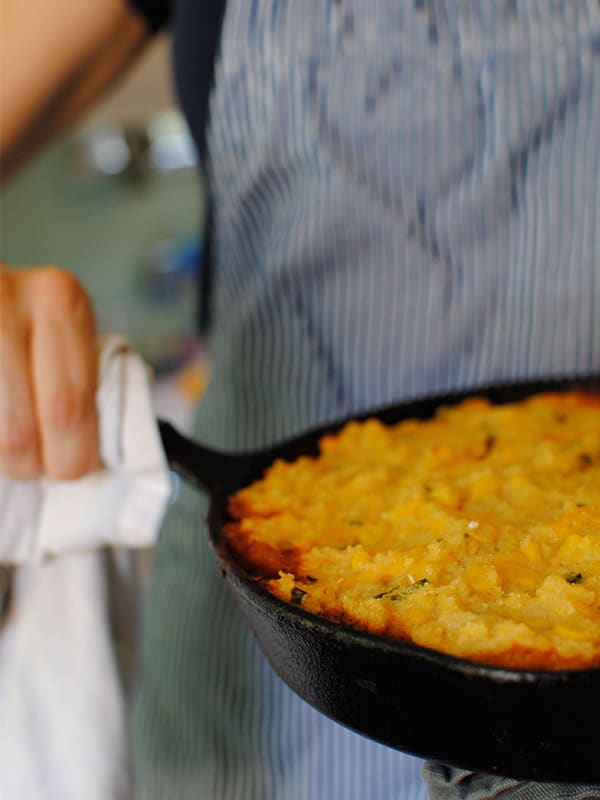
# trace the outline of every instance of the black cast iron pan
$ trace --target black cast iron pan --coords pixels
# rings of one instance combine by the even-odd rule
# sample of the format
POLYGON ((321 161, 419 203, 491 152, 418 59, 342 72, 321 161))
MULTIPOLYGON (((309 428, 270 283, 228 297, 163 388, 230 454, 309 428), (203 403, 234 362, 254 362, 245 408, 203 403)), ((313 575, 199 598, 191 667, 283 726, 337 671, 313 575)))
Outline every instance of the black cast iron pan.
MULTIPOLYGON (((369 737, 397 749, 472 770, 537 781, 600 782, 600 669, 550 672, 503 669, 478 664, 415 645, 356 631, 310 614, 271 595, 237 565, 228 552, 220 534, 226 521, 229 495, 261 476, 265 468, 276 458, 292 460, 303 454, 317 454, 320 436, 339 429, 348 420, 342 420, 265 451, 241 454, 219 453, 187 440, 166 423, 159 424, 168 461, 180 475, 210 493, 211 501, 208 523, 211 541, 224 574, 261 647, 280 677, 299 695, 329 717, 369 737)), ((361 417, 376 416, 388 425, 408 417, 429 418, 439 405, 456 403, 472 394, 483 395, 498 403, 516 400, 540 391, 579 388, 600 391, 600 376, 585 380, 501 386, 410 402, 370 412, 361 417)))

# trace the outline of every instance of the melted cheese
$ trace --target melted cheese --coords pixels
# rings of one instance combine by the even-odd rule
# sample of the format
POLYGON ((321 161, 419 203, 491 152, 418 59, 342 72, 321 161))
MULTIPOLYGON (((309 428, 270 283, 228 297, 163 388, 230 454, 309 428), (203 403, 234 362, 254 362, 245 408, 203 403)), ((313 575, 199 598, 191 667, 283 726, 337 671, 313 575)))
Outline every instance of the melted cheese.
POLYGON ((276 462, 261 480, 235 494, 229 507, 235 522, 226 528, 230 546, 243 563, 276 595, 335 621, 482 662, 509 667, 546 669, 600 666, 600 395, 573 393, 539 395, 518 403, 494 405, 479 397, 440 410, 432 420, 410 419, 388 428, 376 420, 348 424, 339 434, 322 438, 320 457, 303 457, 292 463, 276 462))

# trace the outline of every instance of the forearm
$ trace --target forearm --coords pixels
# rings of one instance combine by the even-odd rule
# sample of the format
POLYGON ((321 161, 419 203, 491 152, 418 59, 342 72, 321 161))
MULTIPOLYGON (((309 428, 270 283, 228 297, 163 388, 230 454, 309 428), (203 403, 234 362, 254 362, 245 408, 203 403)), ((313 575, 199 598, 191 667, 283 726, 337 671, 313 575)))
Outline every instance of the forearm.
POLYGON ((52 138, 70 126, 124 71, 148 40, 148 32, 143 22, 126 5, 125 0, 100 0, 90 3, 79 0, 27 0, 2 0, 0 27, 0 83, 1 105, 0 128, 0 156, 3 181, 52 138))

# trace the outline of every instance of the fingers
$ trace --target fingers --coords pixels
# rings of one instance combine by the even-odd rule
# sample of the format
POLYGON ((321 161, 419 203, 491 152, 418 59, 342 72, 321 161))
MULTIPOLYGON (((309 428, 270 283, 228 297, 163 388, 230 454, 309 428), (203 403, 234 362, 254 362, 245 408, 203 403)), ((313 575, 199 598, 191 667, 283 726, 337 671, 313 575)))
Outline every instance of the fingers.
POLYGON ((10 332, 3 347, 10 355, 6 367, 0 362, 0 410, 0 420, 4 419, 4 428, 14 432, 0 439, 0 469, 12 478, 33 478, 41 473, 57 479, 77 478, 94 469, 98 460, 97 431, 95 400, 97 361, 93 315, 87 295, 75 278, 65 271, 53 268, 13 272, 11 320, 10 326, 17 329, 15 333, 10 332), (15 437, 14 430, 22 431, 15 437))
POLYGON ((42 472, 36 417, 33 401, 33 389, 28 368, 28 328, 26 316, 19 302, 15 286, 3 270, 0 274, 0 472, 16 480, 29 480, 37 478, 42 472))
POLYGON ((31 341, 31 367, 32 381, 35 388, 35 407, 39 425, 41 457, 45 473, 51 477, 68 479, 80 477, 93 469, 98 461, 95 401, 96 379, 96 356, 94 322, 89 300, 79 283, 68 273, 56 270, 47 270, 42 274, 38 274, 32 284, 28 299, 29 307, 34 308, 31 341))

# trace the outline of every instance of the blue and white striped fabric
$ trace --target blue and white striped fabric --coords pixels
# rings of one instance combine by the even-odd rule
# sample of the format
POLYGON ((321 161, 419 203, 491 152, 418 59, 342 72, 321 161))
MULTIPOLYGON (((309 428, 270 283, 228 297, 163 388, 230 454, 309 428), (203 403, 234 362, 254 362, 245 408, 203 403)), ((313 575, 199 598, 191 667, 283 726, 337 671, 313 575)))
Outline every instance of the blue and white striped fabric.
MULTIPOLYGON (((202 441, 226 449, 254 448, 330 419, 403 398, 494 381, 600 371, 600 4, 593 0, 230 0, 225 16, 208 139, 210 189, 214 212, 215 280, 212 380, 199 410, 195 432, 202 441)), ((322 717, 282 685, 265 662, 221 582, 199 529, 205 502, 186 489, 168 518, 159 551, 146 625, 146 662, 136 721, 137 777, 141 797, 219 800, 424 800, 420 761, 374 744, 322 717)), ((175 38, 192 17, 192 0, 179 0, 175 8, 175 38)), ((467 789, 438 789, 437 797, 470 797, 467 789)))

